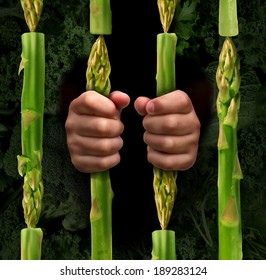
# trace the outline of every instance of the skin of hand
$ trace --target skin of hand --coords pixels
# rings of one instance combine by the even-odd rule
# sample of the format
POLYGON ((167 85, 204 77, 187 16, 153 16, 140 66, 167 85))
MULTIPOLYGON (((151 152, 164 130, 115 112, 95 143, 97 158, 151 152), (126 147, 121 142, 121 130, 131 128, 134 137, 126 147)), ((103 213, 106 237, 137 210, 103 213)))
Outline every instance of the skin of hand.
MULTIPOLYGON (((84 93, 72 101, 70 105, 67 119, 65 125, 67 137, 67 143, 73 165, 78 170, 86 173, 97 172, 109 169, 120 162, 120 157, 119 152, 123 145, 123 141, 120 136, 123 131, 124 126, 120 118, 121 110, 128 106, 130 99, 128 95, 119 91, 115 91, 110 94, 108 98, 94 91, 89 91, 84 93)), ((165 95, 152 99, 145 97, 141 97, 137 98, 134 104, 136 111, 143 116, 143 124, 145 131, 143 138, 147 146, 147 158, 150 163, 159 168, 166 170, 187 170, 195 163, 197 155, 200 132, 200 123, 195 112, 191 101, 187 94, 181 91, 177 90, 165 95)))
POLYGON ((191 101, 187 94, 184 91, 176 90, 172 92, 153 99, 150 99, 146 97, 140 97, 135 100, 134 105, 137 112, 143 116, 143 126, 145 130, 143 138, 145 143, 147 144, 147 158, 149 162, 160 169, 169 170, 186 170, 193 166, 197 157, 200 133, 200 122, 196 114, 191 101))
POLYGON ((82 172, 87 173, 103 171, 111 168, 120 162, 119 150, 123 147, 123 141, 120 136, 123 131, 124 126, 120 119, 120 112, 130 103, 130 99, 128 95, 119 91, 111 92, 108 98, 94 91, 87 91, 72 101, 69 107, 68 115, 65 124, 67 139, 67 143, 72 163, 76 169, 82 172))

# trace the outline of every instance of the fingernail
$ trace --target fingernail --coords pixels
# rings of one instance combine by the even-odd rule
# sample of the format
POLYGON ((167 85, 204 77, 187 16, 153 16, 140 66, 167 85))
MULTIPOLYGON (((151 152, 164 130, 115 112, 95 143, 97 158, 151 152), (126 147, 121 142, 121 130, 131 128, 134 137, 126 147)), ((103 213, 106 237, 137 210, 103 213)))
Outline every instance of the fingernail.
POLYGON ((153 113, 155 108, 154 103, 153 102, 149 102, 147 105, 147 108, 146 109, 148 113, 153 113))

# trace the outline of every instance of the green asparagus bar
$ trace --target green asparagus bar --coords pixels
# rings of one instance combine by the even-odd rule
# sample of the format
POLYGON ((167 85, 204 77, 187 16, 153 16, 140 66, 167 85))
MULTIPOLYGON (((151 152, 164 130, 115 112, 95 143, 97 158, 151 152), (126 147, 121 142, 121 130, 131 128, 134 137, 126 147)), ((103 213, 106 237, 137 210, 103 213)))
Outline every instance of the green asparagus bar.
MULTIPOLYGON (((175 242, 175 232, 167 230, 167 228, 172 212, 177 192, 176 180, 177 176, 177 171, 168 171, 153 167, 154 177, 153 185, 158 218, 162 230, 153 231, 152 238, 153 247, 152 254, 152 259, 166 260, 169 259, 176 259, 175 242)), ((174 16, 176 6, 178 1, 176 0, 159 0, 157 1, 161 22, 164 32, 157 35, 157 68, 156 79, 157 83, 156 94, 159 96, 166 94, 176 89, 176 85, 175 62, 177 37, 175 33, 167 33, 174 16)))
POLYGON ((110 4, 110 0, 91 0, 90 3, 90 33, 93 34, 98 34, 96 35, 103 34, 108 35, 112 33, 112 16, 110 4))
POLYGON ((153 245, 152 252, 152 260, 175 260, 176 258, 176 253, 175 236, 175 232, 170 230, 157 230, 152 232, 152 241, 153 245))
POLYGON ((228 37, 225 40, 219 58, 219 64, 216 75, 216 79, 219 92, 217 100, 217 112, 219 119, 218 155, 218 211, 219 245, 219 259, 232 260, 238 260, 242 259, 242 241, 241 220, 240 197, 240 180, 243 176, 241 170, 238 157, 237 140, 237 133, 238 113, 240 105, 240 97, 239 93, 240 79, 240 62, 232 39, 228 37))
POLYGON ((23 8, 26 21, 31 32, 22 34, 22 57, 19 72, 24 69, 23 87, 21 101, 21 133, 22 155, 18 157, 18 171, 21 176, 24 177, 22 205, 24 210, 24 216, 27 227, 21 231, 21 259, 41 259, 42 229, 36 228, 41 212, 43 192, 42 167, 42 161, 43 125, 45 81, 45 39, 44 34, 34 32, 38 23, 42 9, 42 1, 30 1, 22 0, 21 3, 23 8))
POLYGON ((242 238, 241 219, 240 196, 240 180, 243 177, 238 157, 237 138, 237 133, 238 113, 240 105, 240 96, 239 92, 240 82, 240 63, 235 46, 231 37, 238 35, 237 0, 220 0, 219 5, 219 36, 226 36, 219 58, 219 63, 216 75, 216 80, 219 91, 217 99, 217 112, 219 120, 218 155, 218 219, 219 251, 219 259, 234 260, 238 260, 242 259, 242 238))
POLYGON ((31 33, 22 34, 22 57, 19 72, 24 68, 24 75, 21 106, 21 128, 22 150, 22 155, 18 157, 18 170, 20 175, 24 176, 23 193, 23 198, 22 202, 25 220, 27 227, 21 231, 21 259, 41 259, 42 230, 36 227, 41 211, 41 203, 43 195, 42 168, 41 164, 42 160, 42 144, 43 122, 44 100, 45 64, 45 41, 44 34, 34 32, 40 19, 43 5, 43 1, 36 1, 22 0, 21 3, 23 9, 26 22, 31 33))
MULTIPOLYGON (((153 259, 159 259, 163 260, 169 257, 173 260, 171 251, 175 249, 175 245, 172 247, 175 233, 173 231, 169 236, 167 228, 172 212, 174 205, 177 192, 176 180, 177 176, 177 171, 168 171, 153 167, 154 175, 154 180, 153 185, 158 218, 162 229, 161 231, 156 231, 156 239, 153 233, 153 259), (171 242, 167 239, 171 237, 171 242), (169 248, 165 248, 168 244, 169 248)), ((177 38, 174 33, 162 33, 157 35, 157 73, 156 77, 157 81, 157 96, 173 91, 175 88, 175 55, 176 49, 175 49, 177 38)))
POLYGON ((238 35, 238 28, 237 7, 237 1, 235 0, 220 0, 219 3, 219 33, 221 36, 230 37, 238 35))
POLYGON ((39 228, 26 228, 21 230, 21 260, 40 260, 41 258, 41 251, 43 234, 42 230, 39 228), (28 244, 32 244, 35 246, 28 246, 28 244))
POLYGON ((43 124, 44 98, 44 77, 45 73, 44 42, 44 33, 24 33, 22 36, 22 61, 24 69, 24 77, 22 95, 21 113, 22 121, 21 125, 22 149, 22 156, 18 156, 18 166, 19 174, 24 177, 24 192, 23 203, 25 220, 28 227, 35 227, 41 212, 41 201, 43 193, 42 170, 41 162, 42 160, 42 146, 43 124))
POLYGON ((175 65, 176 49, 177 37, 175 33, 161 33, 157 35, 157 64, 156 83, 157 81, 156 88, 156 92, 157 96, 160 96, 170 92, 176 89, 176 80, 175 65))
MULTIPOLYGON (((91 258, 94 260, 112 260, 112 204, 113 194, 108 170, 103 172, 91 173, 91 210, 90 214, 91 226, 91 258)), ((94 90, 108 97, 110 90, 110 82, 109 77, 111 69, 108 54, 107 47, 103 36, 99 36, 95 43, 93 44, 88 61, 88 66, 86 74, 87 82, 87 90, 94 90)))

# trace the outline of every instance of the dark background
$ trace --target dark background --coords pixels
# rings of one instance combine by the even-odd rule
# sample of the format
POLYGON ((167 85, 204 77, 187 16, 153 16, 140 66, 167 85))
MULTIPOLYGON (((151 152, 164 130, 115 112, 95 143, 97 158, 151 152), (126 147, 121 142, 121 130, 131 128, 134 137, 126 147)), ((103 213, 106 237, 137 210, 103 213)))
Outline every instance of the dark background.
MULTIPOLYGON (((37 30, 46 34, 46 90, 44 136, 43 175, 45 190, 42 214, 39 223, 44 232, 42 259, 90 259, 90 228, 89 219, 90 197, 88 176, 77 172, 72 165, 67 150, 64 127, 65 116, 60 97, 67 103, 71 97, 69 92, 80 94, 85 90, 85 78, 86 60, 95 37, 89 34, 89 0, 73 1, 46 0, 44 4, 42 16, 37 30), (69 91, 64 91, 67 82, 69 91)), ((112 186, 115 194, 113 202, 113 224, 114 259, 151 259, 151 231, 159 228, 153 199, 152 182, 152 167, 145 161, 146 148, 142 141, 141 118, 134 112, 133 101, 139 95, 155 96, 155 53, 156 35, 161 29, 155 1, 123 1, 113 0, 112 4, 113 16, 113 33, 106 38, 112 67, 111 78, 112 89, 120 89, 130 94, 132 101, 128 109, 123 112, 122 117, 126 128, 123 136, 125 145, 121 152, 122 163, 111 170, 112 186)), ((178 87, 190 91, 196 81, 204 79, 201 71, 205 72, 213 93, 211 115, 203 128, 198 158, 194 167, 178 176, 178 195, 169 228, 176 231, 177 259, 217 259, 217 150, 216 146, 218 122, 215 110, 216 90, 215 77, 219 54, 223 40, 218 34, 218 1, 180 1, 171 30, 178 34, 177 59, 178 87)), ((241 60, 241 106, 239 114, 239 156, 244 176, 241 182, 241 199, 243 234, 243 259, 266 259, 266 202, 265 198, 266 178, 265 172, 266 144, 266 75, 265 30, 266 6, 265 1, 254 0, 248 1, 240 0, 238 4, 239 34, 234 40, 241 60)), ((20 230, 25 226, 21 204, 22 194, 22 181, 17 172, 16 156, 21 153, 20 146, 20 98, 23 75, 17 75, 21 52, 20 35, 28 31, 19 1, 0 0, 0 216, 0 259, 20 259, 20 230)), ((210 103, 203 84, 197 84, 197 97, 202 104, 210 103)))

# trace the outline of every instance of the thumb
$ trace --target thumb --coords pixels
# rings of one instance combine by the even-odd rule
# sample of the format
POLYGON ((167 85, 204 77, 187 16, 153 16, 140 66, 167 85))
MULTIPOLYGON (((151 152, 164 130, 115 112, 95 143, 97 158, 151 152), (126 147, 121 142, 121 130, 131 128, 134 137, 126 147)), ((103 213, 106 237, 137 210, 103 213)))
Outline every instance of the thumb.
POLYGON ((142 116, 146 115, 147 113, 147 104, 149 103, 150 99, 146 97, 142 96, 140 97, 138 97, 135 101, 134 106, 137 112, 142 116))
POLYGON ((121 111, 128 106, 130 102, 130 98, 127 94, 120 91, 112 91, 114 92, 110 93, 109 97, 115 105, 118 110, 121 111))

